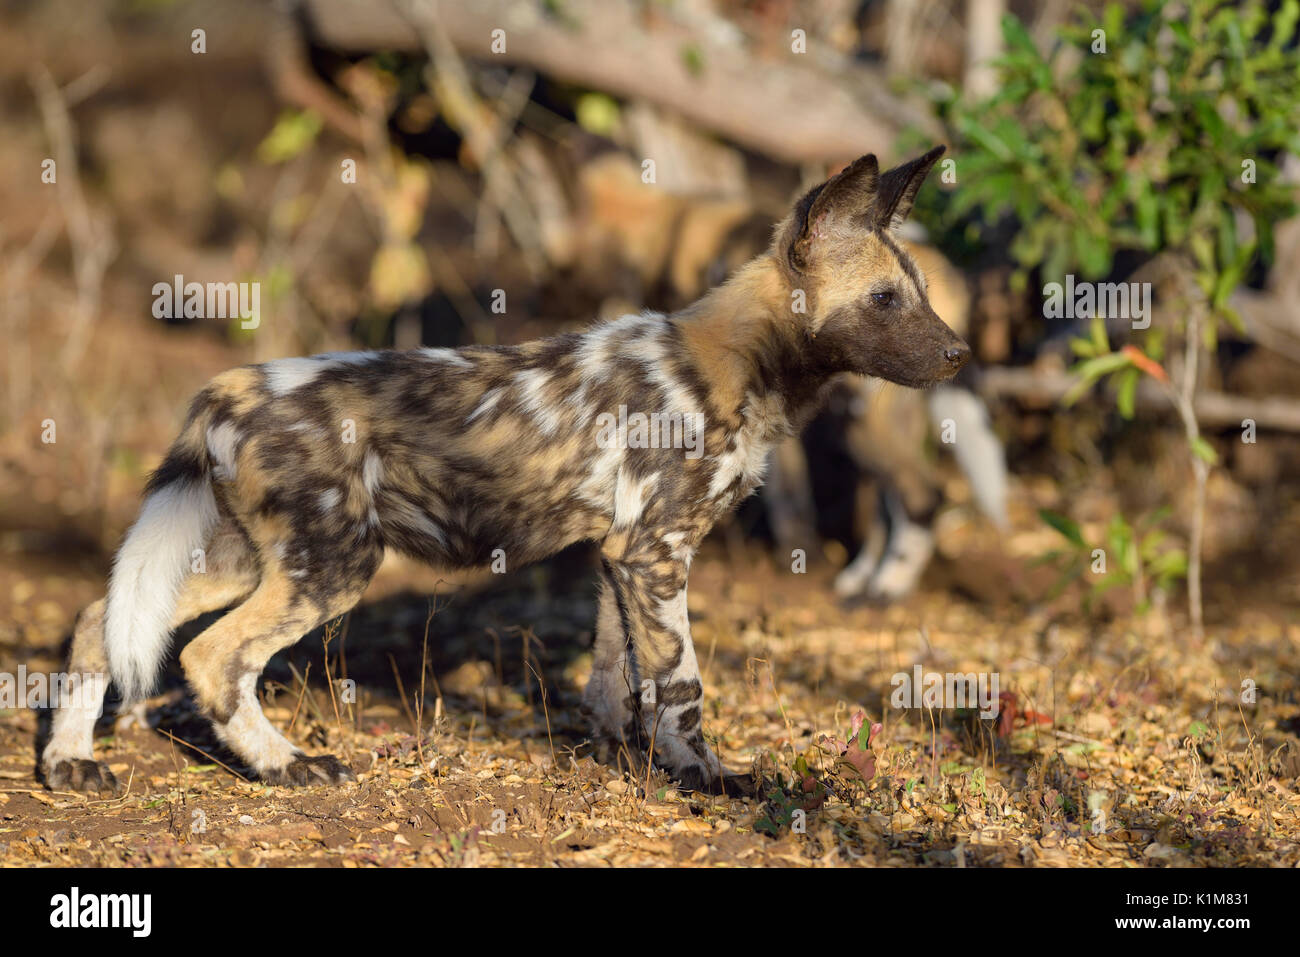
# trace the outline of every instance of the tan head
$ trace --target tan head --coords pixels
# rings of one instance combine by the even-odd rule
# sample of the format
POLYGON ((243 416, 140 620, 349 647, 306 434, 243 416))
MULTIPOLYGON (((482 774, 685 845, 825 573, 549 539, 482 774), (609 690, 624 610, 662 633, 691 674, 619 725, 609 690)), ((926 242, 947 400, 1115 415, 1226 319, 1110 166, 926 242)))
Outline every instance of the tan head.
POLYGON ((875 155, 865 155, 802 197, 778 231, 773 254, 781 264, 795 302, 803 292, 807 357, 815 366, 876 376, 905 386, 922 388, 950 378, 969 360, 970 348, 932 311, 923 273, 891 233, 906 219, 921 184, 945 147, 941 147, 880 175, 875 155))

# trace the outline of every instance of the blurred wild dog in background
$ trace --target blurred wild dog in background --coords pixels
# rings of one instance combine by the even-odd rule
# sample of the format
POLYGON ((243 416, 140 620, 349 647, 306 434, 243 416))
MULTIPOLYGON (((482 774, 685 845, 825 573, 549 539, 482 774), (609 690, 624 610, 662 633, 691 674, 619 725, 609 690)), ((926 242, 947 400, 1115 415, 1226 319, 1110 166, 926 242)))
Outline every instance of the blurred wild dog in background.
MULTIPOLYGON (((874 378, 844 377, 829 405, 841 411, 845 448, 859 471, 859 496, 873 499, 866 536, 855 558, 835 576, 834 589, 841 598, 890 602, 904 597, 915 588, 936 550, 933 523, 944 498, 927 439, 936 436, 939 448, 950 447, 971 488, 974 504, 999 528, 1006 527, 1006 470, 1004 446, 992 430, 987 407, 970 386, 965 370, 954 380, 924 391, 899 389, 874 378)), ((811 478, 801 437, 796 434, 776 448, 763 495, 768 517, 781 554, 788 557, 795 547, 808 551, 818 538, 811 478)), ((913 241, 901 242, 927 277, 930 300, 936 311, 959 336, 967 337, 971 302, 962 274, 932 247, 923 244, 918 230, 913 241)))

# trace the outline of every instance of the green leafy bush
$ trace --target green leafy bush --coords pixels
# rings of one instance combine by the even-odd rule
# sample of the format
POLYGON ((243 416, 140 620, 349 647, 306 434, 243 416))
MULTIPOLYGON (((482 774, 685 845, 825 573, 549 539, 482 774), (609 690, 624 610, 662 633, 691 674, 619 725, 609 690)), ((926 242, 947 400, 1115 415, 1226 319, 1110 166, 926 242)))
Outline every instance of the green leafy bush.
POLYGON ((1088 572, 1093 576, 1082 596, 1083 609, 1090 614, 1097 599, 1113 587, 1124 586, 1132 590, 1136 612, 1142 614, 1150 608, 1149 590, 1153 588, 1167 592, 1175 582, 1186 576, 1188 564, 1186 553, 1180 548, 1169 544, 1166 534, 1159 526, 1168 517, 1169 509, 1161 508, 1132 524, 1119 514, 1112 517, 1103 542, 1089 544, 1078 524, 1068 517, 1048 510, 1040 510, 1040 518, 1059 533, 1065 541, 1064 548, 1046 553, 1041 562, 1057 566, 1060 576, 1048 594, 1053 598, 1074 582, 1087 582, 1088 572))
POLYGON ((995 96, 974 103, 953 94, 937 104, 955 145, 957 187, 938 210, 939 235, 960 232, 966 243, 991 240, 1014 221, 1010 251, 1021 287, 1034 269, 1047 284, 1077 273, 1086 281, 1110 275, 1120 252, 1161 259, 1175 281, 1178 301, 1164 304, 1165 315, 1183 324, 1184 355, 1177 384, 1161 365, 1172 322, 1134 331, 1130 341, 1115 351, 1096 312, 1090 333, 1073 341, 1078 385, 1065 398, 1069 405, 1101 380, 1115 379, 1117 408, 1124 418, 1133 417, 1141 376, 1151 376, 1179 414, 1186 435, 1196 489, 1187 552, 1188 603, 1194 634, 1202 633, 1200 562, 1208 470, 1216 461, 1214 450, 1201 434, 1194 407, 1200 347, 1214 347, 1220 316, 1241 328, 1227 301, 1260 255, 1271 260, 1273 223, 1295 213, 1292 186, 1282 181, 1276 161, 1286 152, 1300 153, 1300 59, 1295 51, 1300 0, 1284 0, 1273 9, 1261 2, 1223 3, 1213 0, 1144 0, 1132 14, 1115 3, 1062 28, 1053 49, 1044 56, 1015 17, 1003 18, 1006 54, 998 63, 1000 86, 995 96))
POLYGON ((1019 20, 1009 16, 1002 22, 1007 53, 999 62, 1000 90, 992 98, 972 104, 955 95, 939 103, 939 110, 954 139, 958 188, 942 209, 948 227, 963 222, 979 233, 1011 214, 1020 224, 1009 252, 1024 270, 1039 267, 1045 281, 1058 281, 1069 271, 1094 279, 1110 273, 1116 252, 1185 249, 1193 256, 1206 294, 1220 311, 1250 264, 1257 244, 1269 254, 1272 223, 1294 212, 1290 187, 1279 181, 1275 157, 1284 150, 1300 151, 1300 70, 1294 45, 1300 0, 1287 0, 1271 15, 1263 2, 1225 4, 1207 0, 1172 3, 1147 0, 1127 22, 1122 6, 1110 4, 1100 18, 1064 26, 1052 52, 1042 55, 1019 20), (1238 235, 1237 209, 1254 220, 1255 237, 1238 235))

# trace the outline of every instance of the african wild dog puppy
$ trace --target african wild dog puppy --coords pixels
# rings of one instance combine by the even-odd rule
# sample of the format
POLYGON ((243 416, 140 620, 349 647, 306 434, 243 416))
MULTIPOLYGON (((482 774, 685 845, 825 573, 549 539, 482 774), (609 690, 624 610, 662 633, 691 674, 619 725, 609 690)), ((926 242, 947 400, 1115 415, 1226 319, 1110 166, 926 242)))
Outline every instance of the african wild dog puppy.
MULTIPOLYGON (((220 374, 195 398, 180 436, 148 483, 141 512, 117 555, 106 597, 85 609, 75 628, 69 673, 108 674, 128 702, 152 686, 175 626, 204 612, 236 606, 187 645, 179 657, 198 702, 228 746, 267 781, 296 784, 350 780, 353 772, 332 756, 303 754, 268 722, 256 699, 257 678, 273 654, 357 603, 387 547, 448 567, 486 565, 499 547, 516 568, 582 540, 598 540, 603 561, 592 674, 585 695, 599 740, 651 744, 659 762, 687 787, 746 793, 753 780, 726 771, 704 740, 700 675, 689 631, 685 586, 693 554, 713 524, 759 484, 769 449, 812 416, 827 380, 846 370, 921 388, 949 378, 969 359, 969 348, 932 312, 921 273, 892 237, 942 148, 880 175, 875 157, 866 155, 800 199, 765 253, 680 313, 628 315, 585 332, 515 346, 350 353, 273 361, 220 374), (602 420, 621 409, 703 424, 686 449, 601 440, 602 420), (192 551, 206 548, 206 573, 189 575, 192 551)), ((113 776, 91 753, 96 700, 58 712, 41 763, 50 786, 94 790, 115 787, 113 776)))

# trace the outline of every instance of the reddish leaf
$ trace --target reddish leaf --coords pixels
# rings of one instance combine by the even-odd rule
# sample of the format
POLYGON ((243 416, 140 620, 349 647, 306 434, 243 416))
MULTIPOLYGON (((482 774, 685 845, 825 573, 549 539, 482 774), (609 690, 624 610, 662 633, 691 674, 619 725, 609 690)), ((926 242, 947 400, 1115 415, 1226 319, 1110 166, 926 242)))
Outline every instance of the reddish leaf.
POLYGON ((1018 713, 1018 699, 1014 692, 1004 691, 999 694, 999 712, 997 726, 997 735, 1004 738, 1012 733, 1018 713))
POLYGON ((869 782, 875 776, 876 762, 876 754, 869 747, 884 727, 881 723, 872 723, 868 730, 865 748, 859 738, 866 719, 865 713, 858 711, 852 716, 851 723, 852 735, 847 744, 834 737, 822 736, 818 742, 819 747, 836 755, 839 760, 849 764, 865 782, 869 782))
POLYGON ((1135 367, 1163 383, 1169 383, 1169 378, 1166 372, 1160 364, 1148 356, 1139 348, 1133 345, 1126 345, 1119 351, 1127 357, 1135 367))

